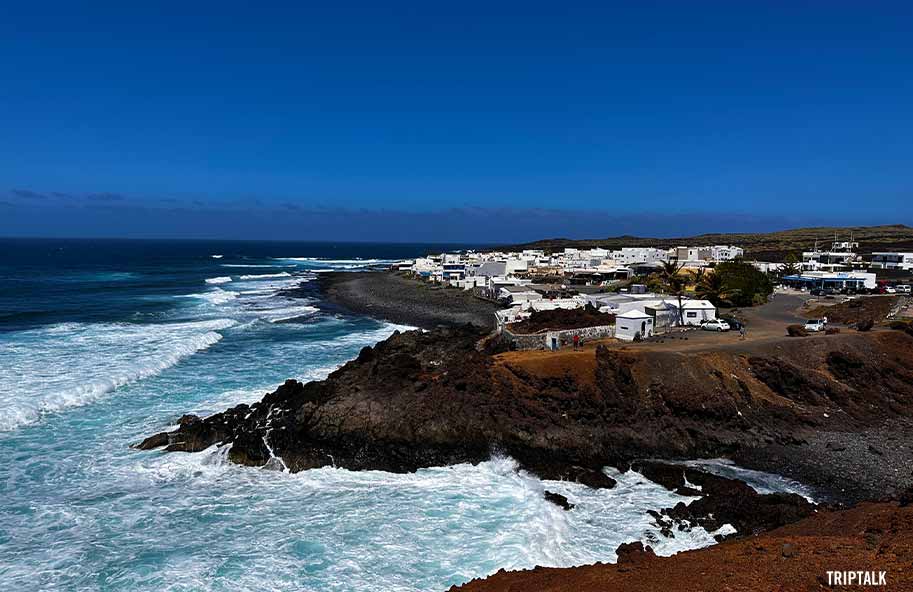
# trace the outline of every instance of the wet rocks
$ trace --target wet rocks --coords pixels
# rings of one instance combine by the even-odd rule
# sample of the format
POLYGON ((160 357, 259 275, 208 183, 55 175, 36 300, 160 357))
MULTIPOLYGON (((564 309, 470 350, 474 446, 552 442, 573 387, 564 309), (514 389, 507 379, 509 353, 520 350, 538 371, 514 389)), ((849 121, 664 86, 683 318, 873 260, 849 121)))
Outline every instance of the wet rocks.
POLYGON ((569 502, 566 496, 546 490, 544 492, 544 498, 548 501, 558 506, 567 511, 572 510, 576 505, 569 502))
POLYGON ((625 565, 638 564, 656 557, 655 553, 650 546, 644 546, 642 542, 638 541, 630 543, 623 543, 616 549, 617 563, 620 566, 625 565))
MULTIPOLYGON (((680 495, 701 496, 688 504, 681 502, 672 508, 664 509, 661 514, 687 529, 689 525, 700 525, 712 533, 727 524, 731 525, 739 536, 755 534, 797 521, 811 514, 815 506, 799 495, 782 493, 760 494, 743 482, 723 477, 684 465, 649 461, 633 463, 632 468, 655 482, 680 495)), ((664 531, 671 529, 667 520, 657 519, 657 525, 664 531)))

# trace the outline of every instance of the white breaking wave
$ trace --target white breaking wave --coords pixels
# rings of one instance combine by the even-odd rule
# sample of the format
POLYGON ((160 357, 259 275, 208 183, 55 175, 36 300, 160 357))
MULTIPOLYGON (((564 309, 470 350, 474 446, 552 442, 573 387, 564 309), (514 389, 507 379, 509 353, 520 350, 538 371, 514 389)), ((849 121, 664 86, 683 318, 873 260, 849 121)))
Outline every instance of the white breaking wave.
POLYGON ((300 306, 293 306, 285 308, 272 309, 262 316, 273 323, 288 321, 316 313, 319 309, 313 306, 304 305, 300 306))
POLYGON ((238 278, 241 280, 255 280, 276 278, 287 277, 291 277, 291 274, 287 272, 279 272, 281 273, 270 274, 248 275, 242 275, 238 278))
POLYGON ((294 267, 294 265, 268 264, 221 264, 222 267, 235 268, 273 268, 294 267))
POLYGON ((88 404, 124 385, 159 373, 198 351, 207 349, 223 337, 218 331, 234 326, 235 322, 227 319, 206 321, 152 325, 67 323, 46 328, 15 333, 15 341, 0 345, 0 424, 0 431, 6 431, 39 421, 42 415, 88 404))
MULTIPOLYGON (((615 488, 596 490, 572 482, 544 481, 519 470, 511 458, 495 458, 477 465, 464 464, 424 469, 405 474, 325 468, 291 474, 233 465, 226 461, 228 447, 214 447, 197 454, 148 455, 122 475, 122 479, 183 490, 190 488, 205 498, 193 500, 196 505, 226 504, 226 497, 251 510, 230 514, 232 531, 243 530, 246 536, 237 548, 249 549, 270 566, 258 574, 246 569, 231 579, 200 573, 192 578, 204 590, 282 588, 285 582, 306 590, 396 591, 439 590, 505 569, 514 570, 542 566, 565 567, 617 560, 614 550, 622 543, 642 540, 662 556, 714 544, 713 534, 700 527, 675 532, 675 539, 662 537, 648 512, 695 499, 679 496, 633 472, 606 471, 619 482, 615 488), (543 498, 545 489, 567 496, 576 509, 566 512, 543 498), (304 500, 308 511, 299 510, 304 500)), ((164 581, 188 581, 182 564, 174 564, 157 575, 164 581)))
POLYGON ((308 270, 313 271, 312 266, 320 266, 324 268, 328 267, 335 271, 344 270, 354 270, 383 265, 390 265, 399 263, 399 260, 387 259, 331 259, 311 257, 288 257, 279 259, 285 261, 293 261, 303 266, 308 270))
POLYGON ((359 265, 392 263, 398 262, 398 260, 382 259, 331 259, 312 257, 289 257, 281 259, 288 260, 298 261, 317 262, 331 264, 361 264, 359 265))
POLYGON ((220 254, 213 254, 215 255, 211 255, 212 258, 216 259, 220 259, 224 256, 220 254))
POLYGON ((700 469, 723 477, 741 480, 761 494, 780 492, 794 493, 805 498, 810 502, 815 503, 813 488, 808 487, 796 481, 783 476, 753 470, 740 467, 728 459, 703 459, 699 460, 685 461, 682 464, 700 469))
POLYGON ((193 298, 205 300, 212 304, 224 304, 238 297, 238 293, 233 291, 225 290, 217 288, 208 292, 191 294, 178 296, 182 298, 193 298))
POLYGON ((205 280, 205 283, 210 284, 222 284, 231 282, 232 278, 229 276, 218 276, 220 277, 209 278, 205 280))

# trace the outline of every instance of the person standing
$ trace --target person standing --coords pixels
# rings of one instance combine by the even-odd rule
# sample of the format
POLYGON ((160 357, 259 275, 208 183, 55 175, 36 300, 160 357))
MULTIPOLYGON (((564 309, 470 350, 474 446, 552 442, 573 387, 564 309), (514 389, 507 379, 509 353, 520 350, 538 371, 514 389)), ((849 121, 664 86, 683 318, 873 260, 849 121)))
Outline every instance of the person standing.
POLYGON ((746 328, 744 324, 741 324, 739 329, 740 337, 741 340, 745 340, 746 336, 746 328))
POLYGON ((573 337, 573 347, 575 351, 579 351, 579 343, 580 339, 579 334, 575 334, 573 337))

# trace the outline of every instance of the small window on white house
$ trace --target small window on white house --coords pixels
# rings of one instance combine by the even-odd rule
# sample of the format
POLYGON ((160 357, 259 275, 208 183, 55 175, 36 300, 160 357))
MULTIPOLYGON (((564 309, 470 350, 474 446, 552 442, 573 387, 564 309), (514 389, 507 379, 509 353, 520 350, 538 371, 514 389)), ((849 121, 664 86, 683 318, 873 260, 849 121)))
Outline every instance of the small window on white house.
POLYGON ((697 317, 697 313, 692 311, 693 312, 687 312, 687 317, 690 318, 695 318, 697 317))

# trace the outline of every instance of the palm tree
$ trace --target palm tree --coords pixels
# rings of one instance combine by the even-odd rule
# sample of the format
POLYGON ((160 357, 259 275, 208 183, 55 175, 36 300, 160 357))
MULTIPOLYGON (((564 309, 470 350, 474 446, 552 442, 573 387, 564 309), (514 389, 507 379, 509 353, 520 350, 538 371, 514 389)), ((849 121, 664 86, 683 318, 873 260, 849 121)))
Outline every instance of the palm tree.
POLYGON ((784 259, 784 263, 780 265, 779 269, 778 269, 780 277, 792 275, 800 274, 801 270, 798 264, 798 258, 793 254, 789 252, 784 259))
POLYGON ((683 269, 683 265, 678 264, 676 259, 671 261, 663 262, 663 267, 661 270, 661 277, 666 290, 669 294, 677 296, 678 300, 678 309, 680 325, 684 325, 684 319, 682 307, 682 298, 688 281, 678 273, 683 269))
POLYGON ((702 275, 695 288, 695 293, 699 298, 708 300, 716 306, 724 305, 731 306, 733 297, 739 294, 741 290, 727 287, 722 276, 716 272, 712 274, 702 275))

